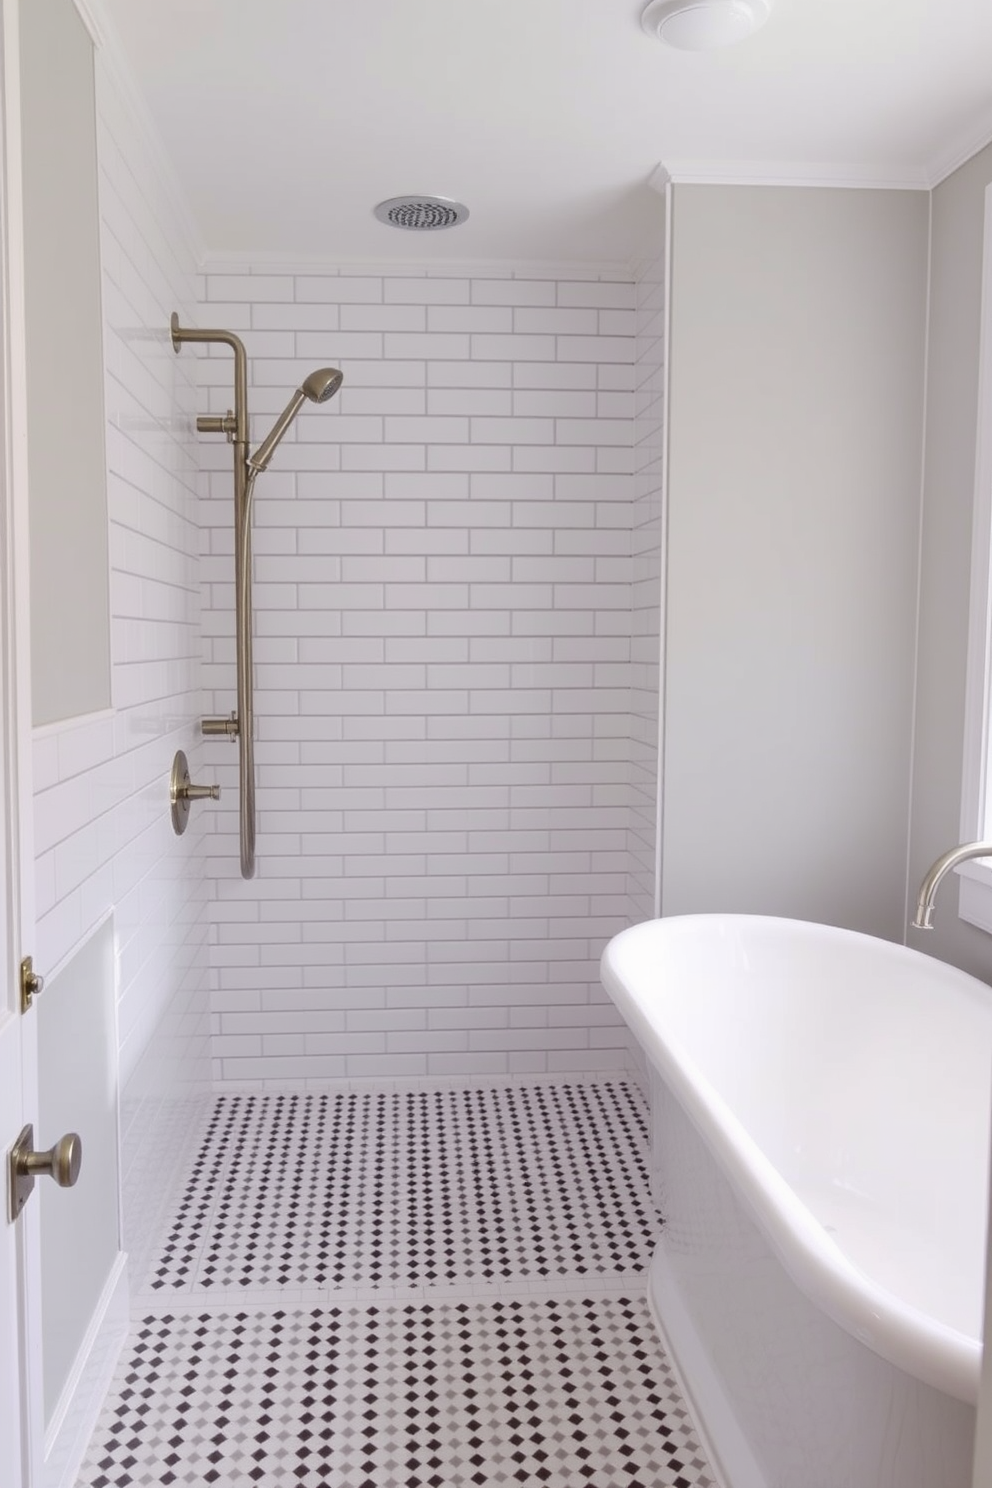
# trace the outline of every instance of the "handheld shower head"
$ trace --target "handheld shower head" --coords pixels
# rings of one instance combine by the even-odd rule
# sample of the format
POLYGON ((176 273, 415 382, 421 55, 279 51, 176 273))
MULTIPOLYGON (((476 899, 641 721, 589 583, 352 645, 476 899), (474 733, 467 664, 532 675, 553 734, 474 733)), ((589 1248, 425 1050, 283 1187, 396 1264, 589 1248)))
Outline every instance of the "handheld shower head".
POLYGON ((309 400, 318 404, 326 402, 337 392, 343 380, 343 375, 338 369, 324 368, 313 371, 295 392, 286 408, 277 420, 271 431, 253 455, 248 456, 248 465, 255 473, 266 469, 276 448, 305 401, 309 400))
POLYGON ((333 368, 322 368, 314 371, 304 380, 301 389, 307 398, 319 404, 329 400, 339 389, 343 381, 343 375, 340 370, 333 368))

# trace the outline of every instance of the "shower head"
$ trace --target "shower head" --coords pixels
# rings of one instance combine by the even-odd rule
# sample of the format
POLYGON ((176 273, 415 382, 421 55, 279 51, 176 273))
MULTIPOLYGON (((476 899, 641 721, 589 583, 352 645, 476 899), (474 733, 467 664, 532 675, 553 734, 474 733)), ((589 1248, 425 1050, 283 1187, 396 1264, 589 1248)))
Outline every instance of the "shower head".
POLYGON ((248 466, 257 473, 266 469, 277 446, 305 401, 309 400, 319 404, 327 401, 337 392, 343 380, 343 375, 338 369, 323 368, 313 371, 295 392, 286 408, 277 420, 269 434, 252 456, 248 457, 248 466))
POLYGON ((322 368, 314 371, 304 380, 301 390, 307 398, 319 404, 328 400, 337 392, 343 381, 343 375, 340 370, 333 368, 322 368))

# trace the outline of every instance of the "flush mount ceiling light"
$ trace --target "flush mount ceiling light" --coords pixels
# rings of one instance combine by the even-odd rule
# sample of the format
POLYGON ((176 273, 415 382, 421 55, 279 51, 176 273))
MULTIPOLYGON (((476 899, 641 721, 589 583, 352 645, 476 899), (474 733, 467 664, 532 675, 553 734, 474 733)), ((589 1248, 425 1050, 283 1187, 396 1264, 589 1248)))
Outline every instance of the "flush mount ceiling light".
POLYGON ((761 27, 768 18, 772 0, 651 0, 641 15, 642 27, 647 34, 679 49, 697 51, 713 49, 743 41, 761 27))

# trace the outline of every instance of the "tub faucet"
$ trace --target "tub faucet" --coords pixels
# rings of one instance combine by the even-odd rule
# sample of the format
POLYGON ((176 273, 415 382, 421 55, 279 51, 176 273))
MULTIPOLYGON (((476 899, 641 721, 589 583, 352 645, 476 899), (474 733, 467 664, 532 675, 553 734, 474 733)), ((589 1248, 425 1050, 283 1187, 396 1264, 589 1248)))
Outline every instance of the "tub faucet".
POLYGON ((946 874, 961 863, 967 860, 992 856, 992 842, 975 842, 959 846, 946 852, 933 863, 925 875, 920 887, 915 918, 910 922, 914 929, 932 929, 932 915, 937 889, 946 874))

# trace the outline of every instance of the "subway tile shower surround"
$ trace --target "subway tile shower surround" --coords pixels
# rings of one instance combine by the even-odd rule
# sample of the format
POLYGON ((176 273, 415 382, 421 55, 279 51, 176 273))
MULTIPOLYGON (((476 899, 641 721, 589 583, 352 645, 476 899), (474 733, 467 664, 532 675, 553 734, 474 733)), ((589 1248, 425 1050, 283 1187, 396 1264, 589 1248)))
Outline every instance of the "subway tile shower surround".
MULTIPOLYGON (((312 365, 341 365, 346 383, 330 405, 303 413, 255 490, 255 638, 259 832, 259 874, 247 884, 238 875, 234 750, 223 740, 207 746, 208 773, 228 787, 205 840, 212 883, 213 1053, 219 1083, 289 1082, 354 1077, 499 1075, 606 1069, 627 1063, 627 1034, 599 986, 598 957, 604 940, 644 910, 643 874, 628 875, 630 840, 650 835, 652 804, 638 799, 639 830, 631 831, 631 621, 635 287, 629 276, 417 269, 406 272, 208 272, 199 322, 237 330, 249 350, 251 408, 259 435, 312 365)), ((227 713, 234 703, 232 519, 228 446, 202 439, 204 673, 208 712, 227 713)), ((198 359, 202 408, 222 413, 230 402, 231 356, 221 349, 198 359)), ((649 541, 653 488, 649 472, 640 484, 649 541)))

